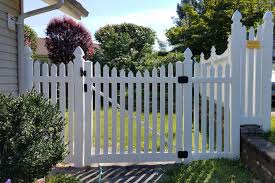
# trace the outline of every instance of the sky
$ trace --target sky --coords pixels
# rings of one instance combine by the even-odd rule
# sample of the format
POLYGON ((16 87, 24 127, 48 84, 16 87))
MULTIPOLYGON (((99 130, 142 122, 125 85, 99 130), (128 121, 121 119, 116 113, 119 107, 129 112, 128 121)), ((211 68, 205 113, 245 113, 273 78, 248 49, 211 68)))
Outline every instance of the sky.
MULTIPOLYGON (((90 31, 93 34, 101 27, 107 24, 115 24, 127 22, 149 27, 156 31, 157 36, 160 40, 165 41, 166 39, 165 34, 165 30, 166 30, 173 26, 173 22, 172 17, 176 16, 176 5, 181 0, 77 0, 90 12, 88 17, 82 19, 80 22, 84 24, 90 31)), ((57 17, 61 17, 65 15, 59 10, 57 10, 46 13, 25 19, 25 23, 29 25, 37 32, 39 37, 45 37, 45 29, 48 23, 52 18, 57 17)), ((25 12, 46 6, 48 5, 40 0, 25 0, 24 9, 25 12)))

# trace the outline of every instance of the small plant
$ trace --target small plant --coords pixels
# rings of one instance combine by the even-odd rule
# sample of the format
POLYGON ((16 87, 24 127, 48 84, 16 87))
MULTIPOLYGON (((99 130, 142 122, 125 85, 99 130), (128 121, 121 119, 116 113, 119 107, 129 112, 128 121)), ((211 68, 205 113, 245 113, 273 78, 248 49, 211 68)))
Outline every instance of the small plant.
POLYGON ((72 176, 61 174, 60 175, 50 176, 46 178, 46 183, 80 183, 80 180, 72 176))
POLYGON ((18 97, 6 96, 0 93, 0 171, 0 182, 5 182, 9 177, 12 182, 33 182, 34 179, 44 177, 46 176, 54 165, 63 160, 66 154, 66 148, 63 142, 62 130, 64 126, 64 120, 61 116, 57 107, 50 104, 50 102, 41 95, 33 91, 18 97))

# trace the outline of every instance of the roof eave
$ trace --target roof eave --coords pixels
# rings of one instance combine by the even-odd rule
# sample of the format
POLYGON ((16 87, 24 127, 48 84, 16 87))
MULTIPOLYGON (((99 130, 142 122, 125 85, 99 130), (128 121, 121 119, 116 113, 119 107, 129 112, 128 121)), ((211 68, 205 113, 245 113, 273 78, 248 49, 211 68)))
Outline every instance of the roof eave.
MULTIPOLYGON (((63 12, 79 20, 83 17, 87 17, 89 14, 89 12, 76 0, 65 0, 64 5, 59 9, 63 12)), ((58 1, 56 0, 42 0, 45 2, 50 5, 54 4, 58 1)))

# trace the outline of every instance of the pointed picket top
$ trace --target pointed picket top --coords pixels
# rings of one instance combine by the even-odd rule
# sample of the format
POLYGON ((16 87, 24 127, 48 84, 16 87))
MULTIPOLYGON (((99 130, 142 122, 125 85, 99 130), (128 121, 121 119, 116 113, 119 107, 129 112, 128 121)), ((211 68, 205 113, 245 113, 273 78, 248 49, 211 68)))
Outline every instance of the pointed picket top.
POLYGON ((243 18, 242 17, 241 13, 237 10, 236 10, 233 15, 231 19, 233 22, 241 22, 239 21, 243 18))
POLYGON ((76 56, 78 56, 82 58, 85 54, 84 53, 84 52, 80 46, 79 46, 75 49, 74 54, 76 56))
POLYGON ((264 15, 263 18, 264 22, 272 22, 273 18, 273 15, 271 11, 267 11, 264 15))
POLYGON ((34 67, 40 67, 41 63, 38 59, 37 61, 34 62, 34 67))
POLYGON ((173 76, 173 65, 174 64, 170 63, 168 65, 168 76, 173 76))
POLYGON ((146 77, 150 77, 148 76, 150 75, 148 70, 146 69, 144 72, 144 76, 146 77))
POLYGON ((67 64, 68 66, 68 76, 72 76, 73 74, 73 62, 71 61, 67 64))
POLYGON ((34 64, 34 76, 40 76, 40 72, 41 70, 40 65, 41 65, 40 61, 35 61, 34 64))
POLYGON ((134 76, 133 72, 131 70, 128 74, 128 77, 133 78, 134 76))
POLYGON ((65 64, 62 62, 59 66, 59 75, 63 77, 65 76, 65 64))
POLYGON ((193 54, 192 53, 190 49, 188 47, 184 52, 184 54, 185 62, 189 63, 190 62, 191 64, 191 58, 193 54))
POLYGON ((204 54, 203 51, 200 55, 200 64, 201 62, 201 65, 204 60, 204 54))
POLYGON ((154 67, 152 71, 152 76, 155 76, 156 77, 158 72, 156 68, 154 67))
POLYGON ((95 76, 100 76, 101 74, 100 75, 101 71, 101 67, 99 62, 96 62, 95 65, 95 76))
POLYGON ((214 56, 216 56, 216 48, 213 46, 212 45, 211 52, 211 57, 214 56))
POLYGON ((108 77, 109 77, 109 67, 106 65, 104 65, 103 70, 103 76, 108 77))
POLYGON ((120 71, 120 77, 124 77, 125 75, 125 70, 123 69, 121 70, 120 71))
POLYGON ((249 40, 254 40, 254 37, 255 31, 253 27, 250 27, 249 32, 249 40))
POLYGON ((43 76, 48 76, 49 74, 48 63, 43 63, 42 68, 42 72, 43 76))
POLYGON ((33 54, 33 53, 30 47, 26 45, 24 48, 25 59, 26 58, 31 59, 31 58, 33 54))
POLYGON ((257 32, 256 36, 257 40, 261 40, 262 34, 262 25, 259 25, 257 28, 257 32))
POLYGON ((163 64, 160 69, 160 77, 165 77, 165 68, 163 64))
POLYGON ((194 68, 194 74, 196 77, 200 76, 200 63, 196 62, 195 61, 194 68))
POLYGON ((111 72, 112 77, 117 77, 117 69, 114 67, 111 72))
POLYGON ((136 75, 137 78, 141 78, 142 76, 140 71, 138 71, 136 75))
POLYGON ((57 76, 57 66, 54 64, 52 64, 51 67, 51 76, 57 76))

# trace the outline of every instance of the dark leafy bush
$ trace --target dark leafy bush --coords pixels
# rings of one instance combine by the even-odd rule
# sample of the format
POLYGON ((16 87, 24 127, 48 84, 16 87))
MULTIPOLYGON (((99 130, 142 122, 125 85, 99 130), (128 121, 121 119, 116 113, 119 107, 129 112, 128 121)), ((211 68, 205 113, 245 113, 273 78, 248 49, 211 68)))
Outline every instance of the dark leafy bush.
POLYGON ((66 154, 66 147, 62 140, 62 130, 64 126, 64 120, 61 116, 57 107, 50 104, 50 102, 41 95, 32 91, 24 95, 18 97, 6 96, 0 93, 0 175, 0 182, 3 182, 9 178, 11 178, 13 182, 31 182, 36 178, 40 178, 46 176, 54 165, 63 160, 66 154))

